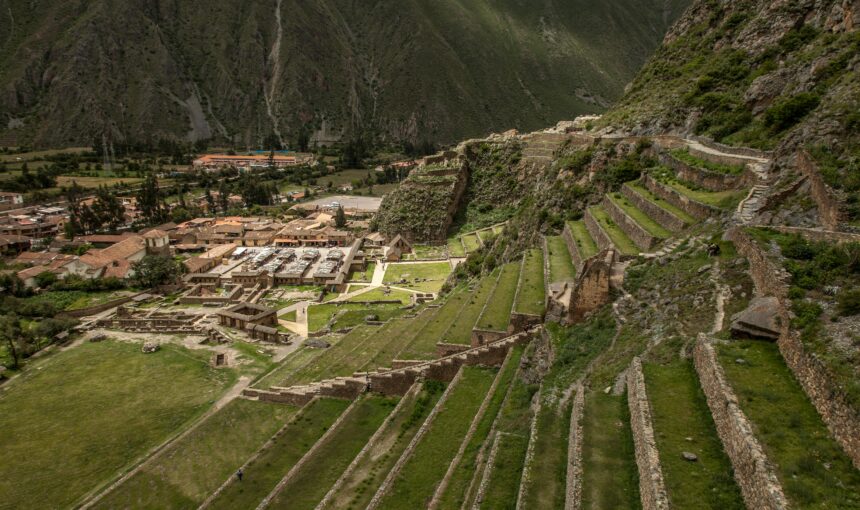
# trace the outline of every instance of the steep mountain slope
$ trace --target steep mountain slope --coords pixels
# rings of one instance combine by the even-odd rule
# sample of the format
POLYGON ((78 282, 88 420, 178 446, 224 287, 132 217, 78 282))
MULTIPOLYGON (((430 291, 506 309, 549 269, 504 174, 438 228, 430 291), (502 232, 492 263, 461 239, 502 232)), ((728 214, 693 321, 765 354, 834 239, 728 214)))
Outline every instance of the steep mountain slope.
POLYGON ((510 127, 532 129, 576 114, 601 110, 618 96, 689 0, 657 0, 616 2, 493 0, 465 3, 458 0, 379 0, 261 1, 95 0, 0 0, 0 136, 6 143, 31 142, 45 146, 89 142, 96 137, 136 141, 166 137, 197 139, 216 137, 254 144, 271 135, 290 142, 303 130, 314 132, 316 139, 335 139, 351 132, 374 130, 394 138, 431 138, 442 142, 510 127))

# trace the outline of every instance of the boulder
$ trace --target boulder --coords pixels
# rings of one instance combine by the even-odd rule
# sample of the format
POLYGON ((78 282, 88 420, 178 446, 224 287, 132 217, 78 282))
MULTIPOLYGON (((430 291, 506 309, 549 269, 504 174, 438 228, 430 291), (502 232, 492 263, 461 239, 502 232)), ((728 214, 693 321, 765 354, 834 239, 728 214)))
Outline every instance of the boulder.
POLYGON ((142 352, 145 353, 153 353, 159 350, 160 346, 156 343, 152 342, 145 342, 142 347, 142 352))
POLYGON ((696 462, 698 459, 697 455, 694 454, 690 452, 682 452, 681 457, 685 460, 691 462, 696 462))
POLYGON ((770 340, 777 340, 780 334, 779 317, 779 302, 776 297, 769 296, 753 298, 747 308, 732 317, 731 329, 733 336, 758 338, 770 340))

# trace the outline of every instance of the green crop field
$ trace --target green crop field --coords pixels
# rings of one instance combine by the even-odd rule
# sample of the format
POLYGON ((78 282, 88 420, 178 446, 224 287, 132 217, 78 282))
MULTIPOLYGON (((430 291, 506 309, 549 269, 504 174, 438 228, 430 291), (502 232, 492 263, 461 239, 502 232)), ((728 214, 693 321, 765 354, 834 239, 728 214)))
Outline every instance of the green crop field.
POLYGON ((489 396, 489 404, 479 422, 472 437, 466 446, 462 457, 453 472, 448 485, 440 500, 439 509, 459 509, 470 496, 467 492, 475 475, 485 466, 482 462, 479 466, 477 455, 482 448, 489 449, 488 441, 490 431, 497 418, 499 412, 518 368, 523 352, 523 347, 514 347, 498 375, 498 383, 493 394, 489 396))
POLYGON ((445 384, 434 381, 427 381, 415 395, 407 395, 400 408, 385 427, 377 441, 359 460, 354 469, 345 474, 340 488, 323 508, 330 509, 355 508, 365 508, 382 482, 432 410, 445 388, 445 384))
POLYGON ((641 210, 630 203, 628 199, 619 193, 613 193, 608 195, 610 201, 618 206, 638 223, 643 228, 650 234, 655 237, 663 239, 667 238, 671 236, 671 232, 666 229, 652 219, 641 210))
POLYGON ((723 449, 694 368, 690 362, 677 362, 671 365, 644 365, 648 396, 651 404, 653 425, 668 495, 673 508, 686 509, 740 510, 745 508, 740 491, 732 475, 732 466, 723 449), (682 451, 697 454, 698 460, 692 463, 682 458, 682 451))
POLYGON ((0 447, 4 461, 0 465, 0 502, 10 508, 70 507, 89 491, 108 481, 148 451, 185 427, 215 401, 235 379, 235 372, 211 369, 208 355, 169 345, 152 354, 141 354, 140 344, 105 341, 97 343, 86 343, 30 365, 28 370, 8 385, 0 401, 0 447))
POLYGON ((520 283, 516 302, 513 309, 517 312, 527 314, 542 316, 545 310, 545 299, 544 262, 543 251, 539 249, 530 249, 524 256, 525 258, 520 277, 521 281, 520 283))
POLYGON ((445 473, 471 423, 472 419, 486 396, 496 374, 496 370, 474 367, 462 367, 463 373, 458 384, 452 389, 448 399, 436 417, 429 430, 419 443, 395 480, 390 490, 380 503, 379 508, 384 509, 422 508, 432 496, 436 486, 445 473))
POLYGON ((471 333, 480 314, 483 309, 485 304, 492 294, 497 283, 500 270, 496 269, 493 273, 483 278, 470 295, 467 303, 464 304, 457 315, 455 320, 451 322, 441 339, 442 342, 469 345, 471 340, 471 333))
POLYGON ((576 270, 570 253, 563 237, 559 236, 552 236, 546 238, 549 261, 549 273, 551 282, 574 281, 576 274, 576 270))
POLYGON ((435 293, 439 291, 452 270, 449 262, 412 263, 388 264, 383 281, 384 283, 423 292, 431 292, 435 293), (404 279, 407 283, 399 283, 404 279), (417 282, 414 280, 427 280, 417 282))
POLYGON ((567 225, 578 248, 582 259, 584 260, 596 254, 598 250, 598 248, 587 229, 583 221, 578 221, 567 222, 567 225))
POLYGON ((520 265, 516 263, 509 263, 502 267, 502 271, 500 275, 499 280, 485 309, 478 320, 476 327, 483 329, 501 331, 506 331, 510 320, 510 315, 516 291, 520 270, 520 265))
POLYGON ((461 236, 462 241, 467 253, 470 253, 479 250, 481 246, 477 236, 475 233, 461 236))
POLYGON ((775 343, 756 341, 742 341, 718 347, 719 360, 744 412, 753 424, 756 435, 769 457, 777 466, 777 473, 789 502, 796 508, 860 508, 860 471, 854 468, 849 458, 832 437, 812 404, 786 365, 775 343), (743 359, 745 363, 737 363, 737 359, 743 359))
POLYGON ((393 398, 367 396, 358 401, 333 434, 313 454, 305 465, 295 473, 291 479, 271 502, 269 508, 277 509, 281 508, 313 510, 344 471, 393 409, 397 401, 393 398))
POLYGON ((426 312, 428 318, 420 328, 416 327, 414 336, 399 357, 403 359, 429 359, 436 358, 436 344, 442 340, 444 334, 457 319, 466 304, 471 298, 471 294, 464 285, 449 294, 445 302, 440 308, 426 312))
POLYGON ((236 399, 207 419, 191 433, 163 452, 140 471, 119 486, 98 503, 95 508, 183 508, 194 509, 240 466, 297 412, 298 408, 281 404, 273 404, 242 399, 236 399))
POLYGON ((241 482, 232 476, 229 484, 211 503, 210 508, 221 509, 255 508, 275 487, 279 482, 336 420, 349 405, 348 401, 335 399, 321 399, 307 405, 287 428, 275 439, 274 443, 244 469, 244 477, 241 482))
POLYGON ((448 244, 447 242, 449 256, 454 257, 466 257, 466 252, 460 237, 454 237, 448 239, 448 244))
POLYGON ((640 252, 638 248, 633 242, 609 216, 602 206, 596 206, 589 209, 592 215, 597 222, 607 233, 615 246, 622 254, 629 255, 636 255, 640 252))
POLYGON ((689 225, 695 224, 698 220, 681 209, 657 196, 652 193, 637 181, 624 184, 647 200, 667 211, 674 215, 689 225))
POLYGON ((626 396, 607 395, 602 392, 594 392, 587 395, 583 419, 583 464, 582 503, 584 508, 606 509, 627 508, 632 509, 641 508, 638 475, 626 396))

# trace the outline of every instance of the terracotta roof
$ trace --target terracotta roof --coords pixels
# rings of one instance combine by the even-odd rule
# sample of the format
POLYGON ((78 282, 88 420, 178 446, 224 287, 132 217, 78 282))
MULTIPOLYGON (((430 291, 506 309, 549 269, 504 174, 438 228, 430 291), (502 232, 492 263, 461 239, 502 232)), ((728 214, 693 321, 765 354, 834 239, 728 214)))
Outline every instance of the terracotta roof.
POLYGON ((152 229, 143 234, 143 237, 149 239, 161 239, 169 236, 167 233, 161 230, 157 229, 152 229))
POLYGON ((183 263, 190 273, 196 273, 203 269, 212 266, 213 260, 209 258, 201 257, 191 257, 193 258, 186 259, 183 263))

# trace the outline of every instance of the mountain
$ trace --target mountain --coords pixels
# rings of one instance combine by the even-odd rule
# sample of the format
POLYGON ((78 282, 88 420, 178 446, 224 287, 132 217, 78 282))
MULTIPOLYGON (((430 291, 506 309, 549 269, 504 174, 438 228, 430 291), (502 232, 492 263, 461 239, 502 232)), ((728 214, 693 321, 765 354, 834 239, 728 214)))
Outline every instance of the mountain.
POLYGON ((211 138, 255 145, 272 135, 290 144, 304 132, 319 142, 370 132, 392 139, 449 141, 512 127, 532 129, 580 114, 600 111, 622 95, 624 85, 630 81, 690 1, 660 0, 602 2, 541 0, 320 0, 308 3, 295 0, 0 0, 0 146, 18 143, 52 146, 89 143, 98 138, 130 142, 170 138, 195 140, 211 138))

